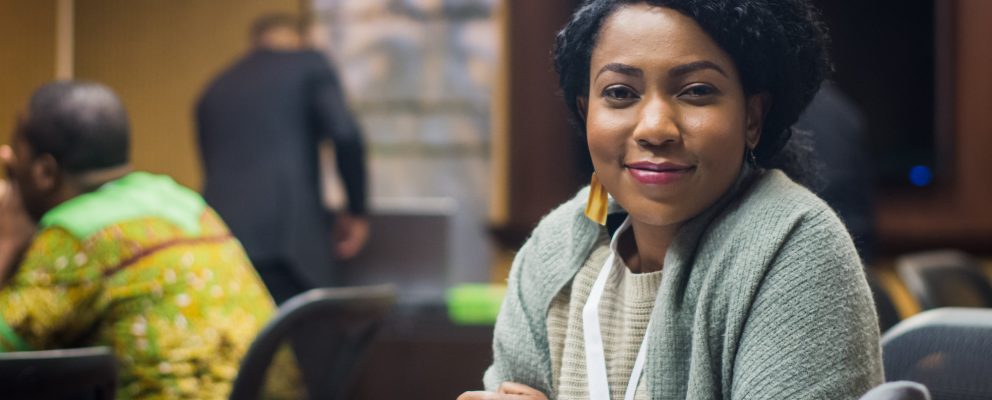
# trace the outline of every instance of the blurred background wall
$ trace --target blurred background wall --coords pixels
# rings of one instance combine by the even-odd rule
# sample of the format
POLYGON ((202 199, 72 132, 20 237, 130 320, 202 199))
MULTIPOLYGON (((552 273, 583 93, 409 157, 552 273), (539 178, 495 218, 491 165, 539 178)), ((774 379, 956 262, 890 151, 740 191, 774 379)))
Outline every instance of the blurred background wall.
POLYGON ((21 109, 33 90, 39 85, 55 77, 55 19, 56 0, 23 1, 11 0, 1 0, 0 5, 0 143, 6 143, 14 126, 16 112, 21 109))

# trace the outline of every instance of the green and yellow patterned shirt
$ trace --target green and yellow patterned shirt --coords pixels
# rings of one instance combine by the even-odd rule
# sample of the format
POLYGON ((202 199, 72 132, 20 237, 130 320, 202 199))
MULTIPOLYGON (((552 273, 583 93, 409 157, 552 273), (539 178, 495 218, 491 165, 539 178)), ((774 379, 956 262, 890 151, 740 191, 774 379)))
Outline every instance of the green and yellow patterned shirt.
POLYGON ((241 247, 218 216, 199 195, 164 176, 135 172, 62 204, 48 212, 39 223, 39 230, 17 270, 0 291, 0 351, 35 350, 106 345, 113 349, 120 363, 118 398, 227 398, 241 359, 254 337, 274 313, 274 304, 241 247))

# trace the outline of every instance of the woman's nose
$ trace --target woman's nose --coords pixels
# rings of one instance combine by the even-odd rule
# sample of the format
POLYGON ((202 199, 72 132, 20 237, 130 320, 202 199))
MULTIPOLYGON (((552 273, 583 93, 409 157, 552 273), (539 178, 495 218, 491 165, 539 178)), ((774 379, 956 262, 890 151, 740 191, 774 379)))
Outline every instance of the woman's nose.
POLYGON ((662 146, 680 140, 681 136, 676 123, 676 116, 675 111, 671 106, 661 99, 653 99, 645 103, 639 114, 639 119, 633 134, 633 138, 640 146, 649 147, 653 147, 662 146))

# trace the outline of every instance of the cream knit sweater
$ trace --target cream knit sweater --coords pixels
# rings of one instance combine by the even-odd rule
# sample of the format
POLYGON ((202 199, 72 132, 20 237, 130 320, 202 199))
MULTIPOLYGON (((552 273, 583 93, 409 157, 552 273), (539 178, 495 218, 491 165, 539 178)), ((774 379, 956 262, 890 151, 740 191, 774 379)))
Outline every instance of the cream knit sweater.
MULTIPOLYGON (((612 270, 606 283, 599 307, 600 322, 611 397, 615 399, 623 399, 648 323, 662 275, 662 271, 634 274, 622 263, 612 270)), ((548 316, 548 336, 552 365, 553 391, 560 398, 575 399, 588 398, 588 384, 586 367, 582 310, 587 301, 593 285, 610 253, 609 239, 604 233, 571 284, 567 286, 553 299, 548 316)), ((640 379, 634 400, 648 400, 645 381, 640 379)))
MULTIPOLYGON (((877 322, 870 293, 855 249, 843 225, 825 203, 777 170, 770 170, 751 179, 739 178, 737 187, 703 214, 685 223, 667 252, 660 288, 651 315, 647 361, 643 376, 650 399, 854 399, 883 381, 877 322)), ((583 216, 587 189, 582 192, 544 218, 513 262, 506 296, 494 330, 494 361, 484 377, 486 389, 493 390, 504 380, 526 384, 552 396, 553 376, 547 321, 552 299, 574 279, 604 229, 583 216)))

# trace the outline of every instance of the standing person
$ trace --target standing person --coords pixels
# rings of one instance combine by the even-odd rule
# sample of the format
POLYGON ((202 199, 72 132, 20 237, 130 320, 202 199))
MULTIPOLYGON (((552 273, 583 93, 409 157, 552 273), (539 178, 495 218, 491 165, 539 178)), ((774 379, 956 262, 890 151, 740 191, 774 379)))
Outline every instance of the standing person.
POLYGON ((201 196, 164 176, 132 171, 129 161, 130 128, 123 105, 107 87, 92 83, 64 81, 44 85, 32 95, 25 113, 19 119, 11 145, 0 148, 0 158, 8 172, 9 188, 0 199, 0 351, 44 350, 85 346, 110 346, 120 362, 117 398, 172 398, 227 399, 242 358, 258 332, 276 309, 239 243, 201 196))
POLYGON ((348 110, 337 75, 321 53, 302 50, 298 20, 293 16, 278 14, 261 17, 252 28, 253 49, 216 78, 208 87, 199 102, 196 113, 200 149, 205 168, 205 198, 229 224, 233 232, 241 241, 273 296, 279 303, 307 289, 339 284, 339 275, 334 266, 335 259, 350 259, 362 248, 368 235, 366 212, 366 171, 363 139, 358 125, 348 110), (337 151, 338 169, 347 192, 348 212, 332 216, 322 203, 318 149, 321 140, 331 140, 337 151))
POLYGON ((460 399, 855 399, 883 381, 878 326, 868 286, 854 246, 842 223, 826 204, 785 173, 768 165, 790 139, 790 129, 829 71, 823 31, 812 6, 804 0, 587 0, 558 35, 554 58, 565 100, 586 139, 596 173, 589 187, 545 217, 513 261, 506 296, 494 330, 493 362, 483 378, 488 392, 466 392, 460 399))

